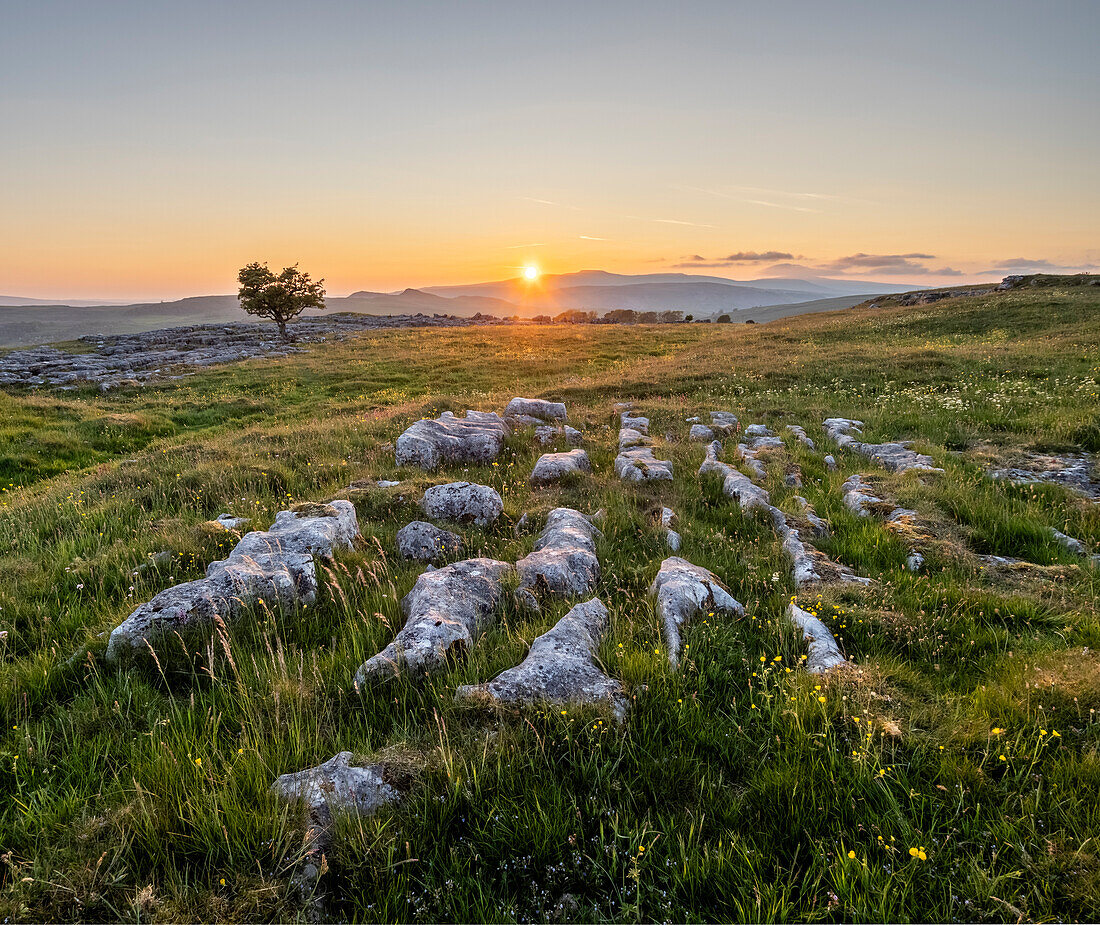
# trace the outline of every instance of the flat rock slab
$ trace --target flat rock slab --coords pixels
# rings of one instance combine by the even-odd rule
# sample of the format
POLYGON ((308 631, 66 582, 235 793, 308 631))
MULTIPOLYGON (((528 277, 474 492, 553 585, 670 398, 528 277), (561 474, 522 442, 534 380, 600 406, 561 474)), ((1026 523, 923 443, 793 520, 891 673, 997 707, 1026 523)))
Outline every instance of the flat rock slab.
POLYGON ((422 521, 413 521, 398 531, 396 538, 397 551, 402 558, 426 562, 437 563, 453 557, 462 551, 462 538, 458 535, 422 521))
POLYGON ((167 588, 142 605, 112 631, 106 652, 107 661, 116 661, 146 646, 163 634, 195 626, 211 625, 217 616, 229 622, 246 608, 261 602, 288 612, 298 605, 316 601, 317 587, 314 557, 331 558, 336 550, 350 550, 359 532, 354 506, 350 502, 337 500, 329 504, 308 504, 278 514, 270 530, 246 533, 226 559, 209 564, 205 577, 167 588))
POLYGON ((533 552, 517 562, 521 588, 530 591, 534 596, 547 595, 566 597, 592 594, 601 575, 596 552, 595 541, 601 534, 585 515, 571 508, 557 508, 549 513, 546 525, 535 543, 533 552))
POLYGON ((827 435, 839 445, 875 461, 890 471, 901 472, 912 470, 936 472, 945 471, 934 466, 934 460, 929 456, 917 453, 901 442, 892 442, 876 444, 860 442, 851 434, 862 436, 863 422, 851 419, 837 418, 828 418, 822 424, 827 435))
POLYGON ((540 425, 555 422, 564 422, 567 418, 565 403, 534 399, 515 397, 506 406, 504 417, 513 426, 523 426, 540 425))
POLYGON ((738 432, 740 428, 740 423, 737 417, 730 412, 720 411, 714 411, 710 413, 711 427, 715 432, 724 436, 729 436, 738 432))
POLYGON ((489 486, 466 482, 454 482, 431 487, 426 491, 420 505, 430 519, 484 527, 495 521, 503 511, 503 502, 498 492, 489 486))
POLYGON ((651 441, 648 436, 640 431, 630 428, 624 427, 620 429, 618 438, 620 451, 637 446, 647 446, 651 445, 651 441))
POLYGON ((1100 468, 1088 454, 1076 453, 1062 455, 1030 454, 1012 467, 994 470, 990 474, 993 479, 1010 481, 1014 483, 1048 483, 1062 485, 1093 500, 1100 501, 1100 468))
POLYGON ((886 528, 908 542, 910 546, 906 562, 908 570, 916 572, 923 566, 924 559, 920 552, 915 548, 918 543, 926 539, 928 535, 919 525, 919 516, 915 511, 899 507, 877 496, 872 485, 859 474, 855 474, 845 481, 842 487, 844 504, 851 511, 861 518, 877 517, 882 518, 886 528))
POLYGON ((656 459, 653 448, 648 446, 637 446, 622 450, 615 460, 614 467, 617 475, 624 481, 637 482, 651 480, 664 480, 671 481, 673 477, 672 465, 671 461, 656 459))
POLYGON ((689 438, 691 441, 704 442, 712 442, 715 438, 715 431, 709 427, 700 423, 694 423, 689 430, 689 438))
POLYGON ((749 441, 738 444, 737 449, 738 456, 745 464, 752 474, 752 478, 756 481, 763 481, 766 477, 766 470, 761 457, 768 453, 783 449, 784 445, 781 439, 773 435, 748 435, 750 428, 745 431, 749 441))
POLYGON ((789 619, 802 633, 808 648, 806 667, 809 672, 819 674, 845 662, 834 637, 822 621, 811 613, 799 607, 792 602, 789 606, 787 612, 789 619))
POLYGON ((648 435, 650 421, 646 416, 634 415, 628 411, 624 411, 620 417, 620 426, 623 428, 633 429, 644 435, 648 435))
POLYGON ((530 478, 531 485, 544 485, 559 481, 565 477, 582 473, 590 473, 592 469, 587 453, 582 449, 575 449, 568 452, 544 454, 537 460, 530 478))
POLYGON ((515 569, 510 563, 484 558, 461 561, 420 575, 413 588, 400 603, 407 622, 392 642, 360 667, 355 678, 357 686, 372 680, 386 680, 406 673, 418 677, 438 671, 446 666, 448 657, 456 657, 465 652, 492 622, 502 593, 502 581, 515 569))
POLYGON ((271 787, 282 798, 291 802, 301 801, 305 804, 311 821, 318 830, 317 836, 324 837, 336 813, 346 813, 361 816, 369 816, 385 805, 399 799, 398 791, 384 781, 382 765, 358 767, 351 765, 352 753, 344 750, 319 766, 279 776, 271 787))
POLYGON ((546 633, 536 638, 522 663, 501 673, 492 681, 482 684, 458 687, 456 699, 482 703, 565 706, 607 705, 618 719, 625 718, 627 703, 621 683, 607 676, 594 662, 597 650, 609 623, 608 610, 600 600, 594 599, 576 605, 546 633))
POLYGON ((770 428, 763 424, 754 424, 746 427, 744 433, 746 437, 771 437, 776 435, 770 428))
POLYGON ((676 668, 682 647, 682 630, 697 616, 723 615, 740 617, 744 615, 744 607, 731 596, 728 590, 710 571, 695 565, 680 557, 670 557, 663 561, 649 592, 655 599, 668 650, 670 664, 676 668))
POLYGON ((429 471, 436 470, 441 464, 490 462, 498 456, 510 431, 508 424, 498 414, 473 411, 467 411, 464 419, 456 417, 450 412, 445 412, 435 419, 422 419, 411 425, 396 441, 395 456, 397 465, 414 465, 429 471))

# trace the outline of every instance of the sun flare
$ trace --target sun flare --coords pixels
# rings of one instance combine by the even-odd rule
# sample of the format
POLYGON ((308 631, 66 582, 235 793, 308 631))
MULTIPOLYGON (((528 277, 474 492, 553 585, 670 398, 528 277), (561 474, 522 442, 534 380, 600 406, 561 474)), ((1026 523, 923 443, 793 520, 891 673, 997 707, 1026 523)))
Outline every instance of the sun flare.
POLYGON ((537 280, 540 274, 538 267, 533 265, 529 265, 524 267, 522 272, 525 279, 529 281, 537 280))

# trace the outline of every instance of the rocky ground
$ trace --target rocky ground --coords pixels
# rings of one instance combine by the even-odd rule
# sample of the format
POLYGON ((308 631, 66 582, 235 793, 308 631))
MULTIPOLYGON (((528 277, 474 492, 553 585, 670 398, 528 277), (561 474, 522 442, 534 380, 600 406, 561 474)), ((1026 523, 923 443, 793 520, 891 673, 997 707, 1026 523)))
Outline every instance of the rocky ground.
POLYGON ((497 319, 480 316, 473 318, 433 315, 376 316, 350 313, 298 320, 290 326, 293 342, 282 342, 274 325, 266 323, 236 323, 183 326, 140 333, 107 336, 91 335, 80 338, 74 351, 45 346, 15 350, 0 356, 0 387, 33 387, 52 386, 67 390, 94 384, 104 391, 121 386, 133 386, 152 381, 184 376, 198 368, 260 357, 280 357, 301 351, 304 345, 342 339, 363 331, 412 327, 452 327, 500 323, 497 319))

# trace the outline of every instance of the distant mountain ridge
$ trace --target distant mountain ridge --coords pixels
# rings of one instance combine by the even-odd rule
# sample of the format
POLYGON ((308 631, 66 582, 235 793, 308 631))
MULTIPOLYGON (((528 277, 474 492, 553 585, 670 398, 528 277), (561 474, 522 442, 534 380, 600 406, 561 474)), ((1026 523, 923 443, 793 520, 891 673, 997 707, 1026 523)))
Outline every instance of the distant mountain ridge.
MULTIPOLYGON (((433 314, 469 317, 477 314, 526 318, 575 309, 603 312, 618 309, 642 311, 678 310, 701 319, 722 314, 831 299, 912 291, 913 286, 813 277, 767 278, 743 282, 716 276, 675 273, 628 275, 599 270, 587 270, 569 274, 545 275, 534 281, 518 278, 470 285, 429 287, 391 292, 357 291, 346 297, 327 297, 325 312, 355 312, 380 315, 433 314)), ((235 295, 211 295, 161 302, 113 304, 83 300, 54 304, 44 300, 0 296, 0 347, 21 346, 74 339, 89 334, 123 334, 189 324, 239 322, 247 319, 235 295)))

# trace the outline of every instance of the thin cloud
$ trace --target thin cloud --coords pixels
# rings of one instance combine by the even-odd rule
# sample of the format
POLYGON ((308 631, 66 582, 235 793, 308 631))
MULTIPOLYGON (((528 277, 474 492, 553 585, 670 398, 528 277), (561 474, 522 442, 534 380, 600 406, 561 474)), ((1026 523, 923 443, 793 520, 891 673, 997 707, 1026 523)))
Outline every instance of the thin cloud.
POLYGON ((1075 265, 1057 264, 1049 260, 1041 258, 1011 258, 1006 260, 998 261, 993 264, 993 269, 997 270, 1008 269, 1036 269, 1056 271, 1077 270, 1090 270, 1100 268, 1096 264, 1084 263, 1075 265))
POLYGON ((531 244, 513 245, 509 246, 505 246, 505 249, 522 249, 526 248, 535 247, 547 246, 547 243, 529 243, 531 244))
POLYGON ((717 226, 711 224, 699 223, 687 221, 671 219, 651 219, 652 222, 660 223, 684 226, 713 228, 717 226))
POLYGON ((582 234, 578 236, 581 240, 600 241, 605 241, 609 239, 602 237, 594 236, 582 234))
POLYGON ((746 263, 767 262, 794 259, 791 253, 775 251, 756 252, 752 251, 742 251, 719 258, 706 258, 701 255, 697 254, 682 258, 682 262, 673 265, 677 268, 702 267, 713 268, 733 266, 746 263))
POLYGON ((819 213, 821 210, 798 206, 754 199, 745 199, 744 202, 761 206, 792 211, 808 213, 819 213))
POLYGON ((576 211, 580 211, 579 207, 550 200, 540 198, 525 196, 521 196, 520 198, 527 201, 576 211))
POLYGON ((851 270, 870 270, 881 273, 890 271, 922 273, 927 272, 926 268, 912 261, 936 259, 934 255, 917 253, 878 255, 862 253, 858 253, 823 263, 819 268, 837 272, 845 272, 851 270))

